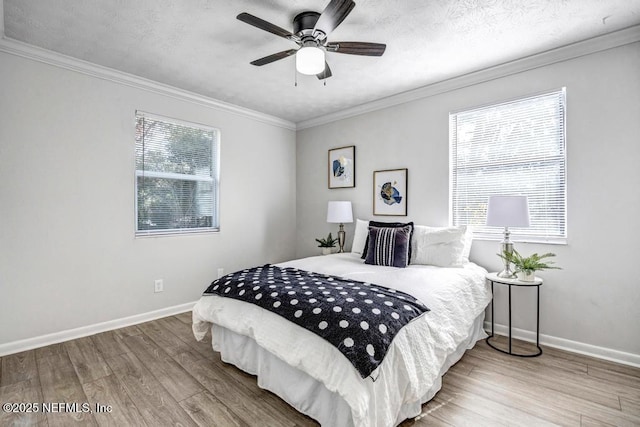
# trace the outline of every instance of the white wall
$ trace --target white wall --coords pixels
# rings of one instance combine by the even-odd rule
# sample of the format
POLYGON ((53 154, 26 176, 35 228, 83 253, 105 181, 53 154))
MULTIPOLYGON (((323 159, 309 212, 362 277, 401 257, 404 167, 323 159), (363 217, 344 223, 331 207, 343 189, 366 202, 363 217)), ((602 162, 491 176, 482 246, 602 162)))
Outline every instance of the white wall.
MULTIPOLYGON (((392 218, 378 216, 379 220, 410 220, 427 225, 447 225, 449 212, 448 199, 448 113, 452 111, 567 86, 568 244, 562 246, 519 244, 518 249, 524 253, 553 251, 562 270, 541 273, 545 281, 541 291, 541 334, 582 344, 620 351, 640 358, 640 277, 638 270, 640 231, 640 66, 640 43, 635 43, 388 108, 299 131, 297 135, 297 257, 319 254, 313 239, 337 228, 325 222, 327 200, 352 200, 354 205, 354 215, 363 219, 372 219, 372 171, 407 167, 409 171, 408 196, 408 217, 392 218), (327 189, 327 149, 356 144, 356 189, 327 189)), ((535 293, 518 292, 514 297, 514 326, 528 331, 535 331, 535 293)), ((493 271, 500 269, 498 242, 474 241, 471 259, 493 271)), ((506 308, 503 291, 497 290, 496 309, 506 308)), ((507 324, 506 313, 496 313, 496 323, 507 324)), ((350 246, 354 228, 346 226, 350 246)))
POLYGON ((52 66, 0 52, 0 345, 52 333, 134 315, 197 300, 204 289, 216 276, 218 266, 229 272, 242 267, 290 259, 294 256, 295 188, 295 131, 226 111, 52 66), (134 117, 136 109, 213 126, 221 129, 221 233, 134 239, 134 117), (164 279, 164 293, 153 294, 153 283, 156 278, 164 279))

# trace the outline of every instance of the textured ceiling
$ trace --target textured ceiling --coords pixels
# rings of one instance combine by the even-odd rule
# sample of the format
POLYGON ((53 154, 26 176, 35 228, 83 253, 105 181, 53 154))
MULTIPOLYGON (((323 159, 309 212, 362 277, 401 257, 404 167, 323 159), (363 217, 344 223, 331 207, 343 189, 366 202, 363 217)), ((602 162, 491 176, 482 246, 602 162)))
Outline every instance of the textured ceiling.
POLYGON ((640 24, 640 0, 356 0, 356 8, 329 37, 330 41, 360 41, 386 43, 388 48, 382 57, 368 57, 328 53, 327 58, 333 73, 326 86, 313 76, 298 75, 298 85, 294 87, 295 59, 291 57, 260 67, 248 64, 252 60, 295 47, 294 43, 238 21, 235 16, 245 11, 291 31, 291 20, 297 13, 308 10, 321 12, 330 0, 90 0, 4 0, 4 25, 6 37, 289 120, 299 122, 488 67, 631 26, 640 24))

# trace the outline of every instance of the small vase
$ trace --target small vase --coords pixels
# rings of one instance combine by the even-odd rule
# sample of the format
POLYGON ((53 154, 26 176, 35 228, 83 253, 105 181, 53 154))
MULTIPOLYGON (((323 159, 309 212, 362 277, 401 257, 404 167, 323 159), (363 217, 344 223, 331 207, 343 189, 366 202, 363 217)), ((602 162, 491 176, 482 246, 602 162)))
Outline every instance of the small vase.
POLYGON ((519 271, 518 273, 517 271, 517 276, 518 280, 526 282, 533 282, 535 279, 535 271, 519 271))
POLYGON ((322 250, 322 255, 328 255, 332 253, 332 248, 328 247, 323 247, 322 250))

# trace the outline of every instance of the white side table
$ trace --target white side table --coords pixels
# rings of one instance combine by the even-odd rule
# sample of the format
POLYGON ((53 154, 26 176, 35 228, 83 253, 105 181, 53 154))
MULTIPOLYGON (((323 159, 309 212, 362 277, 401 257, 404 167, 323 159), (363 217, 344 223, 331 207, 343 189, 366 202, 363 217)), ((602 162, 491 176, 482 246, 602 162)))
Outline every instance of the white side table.
POLYGON ((543 283, 542 279, 537 277, 532 281, 522 281, 517 279, 513 279, 498 277, 497 273, 490 273, 486 275, 486 279, 491 282, 492 299, 491 304, 491 335, 486 340, 487 344, 494 349, 507 354, 522 357, 535 357, 542 354, 542 350, 539 344, 539 331, 540 287, 543 283), (536 287, 537 293, 536 328, 536 342, 537 352, 530 354, 523 354, 512 352, 512 321, 511 298, 511 289, 513 286, 524 287, 536 287), (494 337, 494 303, 493 299, 494 287, 494 283, 496 283, 508 286, 508 307, 509 311, 508 322, 508 327, 509 347, 508 351, 503 350, 493 345, 490 340, 494 337))

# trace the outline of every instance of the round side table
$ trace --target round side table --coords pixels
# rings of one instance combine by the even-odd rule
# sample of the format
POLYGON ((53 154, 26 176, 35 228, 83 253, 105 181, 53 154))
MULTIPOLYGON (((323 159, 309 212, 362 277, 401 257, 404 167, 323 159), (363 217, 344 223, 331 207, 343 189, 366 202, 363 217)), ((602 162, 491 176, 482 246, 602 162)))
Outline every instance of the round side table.
POLYGON ((522 281, 515 278, 511 279, 507 278, 498 277, 497 273, 488 273, 485 278, 491 283, 492 298, 491 305, 491 335, 485 339, 489 346, 496 350, 510 355, 522 357, 535 357, 542 354, 542 350, 539 344, 540 292, 540 287, 543 283, 542 279, 537 277, 532 281, 522 281), (512 351, 512 320, 511 297, 511 289, 513 286, 522 287, 536 287, 537 293, 536 326, 536 345, 537 351, 530 354, 526 354, 516 353, 512 351), (509 344, 508 351, 499 348, 492 344, 491 339, 494 338, 494 303, 493 299, 494 289, 494 283, 508 286, 508 332, 509 344))

